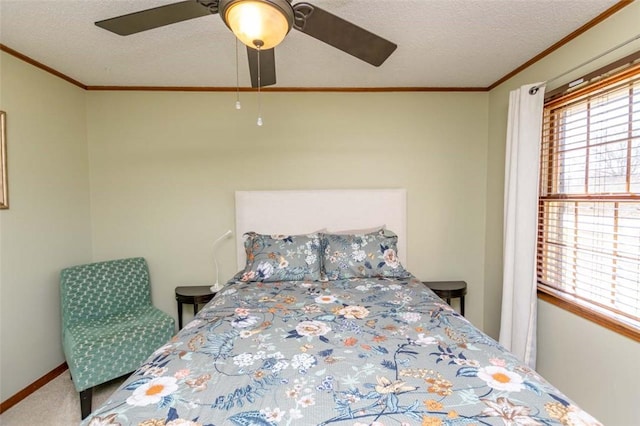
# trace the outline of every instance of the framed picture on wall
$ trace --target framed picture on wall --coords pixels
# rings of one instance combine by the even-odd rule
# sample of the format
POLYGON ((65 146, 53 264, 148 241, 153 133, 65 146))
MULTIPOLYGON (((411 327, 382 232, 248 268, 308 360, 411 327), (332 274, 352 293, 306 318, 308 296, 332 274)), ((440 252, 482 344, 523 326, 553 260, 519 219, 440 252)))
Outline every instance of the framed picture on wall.
POLYGON ((0 209, 8 209, 9 206, 8 201, 7 168, 6 136, 6 114, 4 111, 0 111, 0 209))

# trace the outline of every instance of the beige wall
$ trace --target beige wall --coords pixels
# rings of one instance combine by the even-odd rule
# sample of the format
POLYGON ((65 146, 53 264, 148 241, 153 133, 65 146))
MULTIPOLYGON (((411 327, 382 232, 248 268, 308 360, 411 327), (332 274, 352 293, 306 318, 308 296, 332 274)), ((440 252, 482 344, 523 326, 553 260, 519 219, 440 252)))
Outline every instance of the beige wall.
MULTIPOLYGON (((552 305, 541 302, 538 311, 538 370, 547 379, 606 425, 619 426, 637 425, 640 418, 640 391, 638 387, 640 371, 636 361, 640 359, 640 344, 566 312, 552 305)), ((509 91, 522 85, 547 80, 565 72, 636 35, 640 27, 640 2, 636 1, 586 33, 490 92, 489 146, 487 168, 487 205, 484 324, 486 330, 495 336, 499 331, 502 270, 502 220, 506 123, 509 91)), ((574 77, 595 69, 640 48, 640 42, 635 42, 574 73, 574 77)), ((550 84, 549 90, 571 80, 571 75, 550 84)))
POLYGON ((8 174, 10 210, 0 210, 0 400, 4 400, 64 362, 61 348, 58 274, 62 267, 91 260, 88 161, 86 138, 85 91, 0 51, 0 109, 7 112, 8 174))
MULTIPOLYGON (((2 108, 8 112, 9 133, 11 209, 0 212, 2 333, 1 400, 5 400, 64 361, 60 348, 58 274, 62 267, 93 260, 142 255, 149 260, 155 304, 175 316, 174 286, 212 283, 214 273, 210 246, 213 239, 233 225, 233 194, 238 189, 352 188, 399 187, 408 189, 409 227, 409 268, 422 279, 466 279, 470 285, 467 316, 482 328, 483 260, 488 98, 487 93, 265 94, 263 100, 265 127, 255 127, 255 94, 243 95, 243 111, 235 111, 233 94, 208 93, 86 92, 2 52, 2 108)), ((222 278, 234 273, 235 253, 229 239, 217 250, 222 278)))
POLYGON ((548 303, 541 301, 538 308, 538 361, 537 370, 546 378, 607 426, 635 426, 639 424, 640 414, 640 368, 637 363, 640 358, 640 343, 619 335, 548 303))
MULTIPOLYGON (((463 279, 469 281, 468 317, 482 328, 483 261, 487 131, 487 93, 263 93, 264 127, 256 127, 255 93, 242 96, 243 110, 234 110, 234 94, 205 93, 89 92, 88 97, 88 116, 94 258, 99 259, 138 255, 148 258, 152 275, 154 303, 175 316, 174 286, 184 285, 206 285, 215 280, 210 243, 227 229, 234 229, 234 191, 251 189, 406 188, 408 192, 408 268, 422 279, 463 279)), ((235 274, 235 253, 232 239, 224 241, 217 251, 222 278, 235 274)))

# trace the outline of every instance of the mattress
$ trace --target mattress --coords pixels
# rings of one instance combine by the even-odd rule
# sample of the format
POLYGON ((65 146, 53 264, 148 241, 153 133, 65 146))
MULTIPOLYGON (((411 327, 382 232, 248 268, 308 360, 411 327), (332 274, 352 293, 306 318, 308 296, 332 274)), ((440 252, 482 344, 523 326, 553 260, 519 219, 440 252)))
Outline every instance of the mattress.
POLYGON ((83 425, 353 425, 598 425, 597 421, 531 369, 456 312, 411 274, 404 277, 373 277, 326 280, 300 280, 265 282, 231 280, 172 340, 160 348, 100 407, 84 420, 83 425))

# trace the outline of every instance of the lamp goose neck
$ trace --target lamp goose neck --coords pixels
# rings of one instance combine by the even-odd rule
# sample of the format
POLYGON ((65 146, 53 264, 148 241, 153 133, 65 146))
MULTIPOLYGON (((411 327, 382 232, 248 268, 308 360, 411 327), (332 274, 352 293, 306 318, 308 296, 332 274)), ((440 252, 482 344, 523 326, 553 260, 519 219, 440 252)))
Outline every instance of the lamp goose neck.
POLYGON ((212 245, 213 251, 213 257, 216 274, 216 280, 214 284, 210 288, 212 292, 216 292, 220 290, 221 286, 219 283, 219 270, 217 260, 215 253, 216 248, 218 243, 223 239, 233 234, 232 230, 228 230, 215 240, 212 245))

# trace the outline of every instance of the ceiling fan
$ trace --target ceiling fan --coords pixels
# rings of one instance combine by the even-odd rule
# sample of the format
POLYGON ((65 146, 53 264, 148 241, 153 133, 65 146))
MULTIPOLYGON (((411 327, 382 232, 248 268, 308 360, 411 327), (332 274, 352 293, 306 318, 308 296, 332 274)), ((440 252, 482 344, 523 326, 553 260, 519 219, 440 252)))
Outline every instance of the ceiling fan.
POLYGON ((276 83, 274 47, 281 42, 292 28, 302 32, 345 52, 374 66, 380 66, 396 49, 397 45, 356 25, 311 4, 303 2, 292 5, 290 0, 186 0, 95 22, 96 25, 114 33, 124 36, 195 18, 218 13, 224 22, 247 47, 252 87, 263 87, 276 83))

